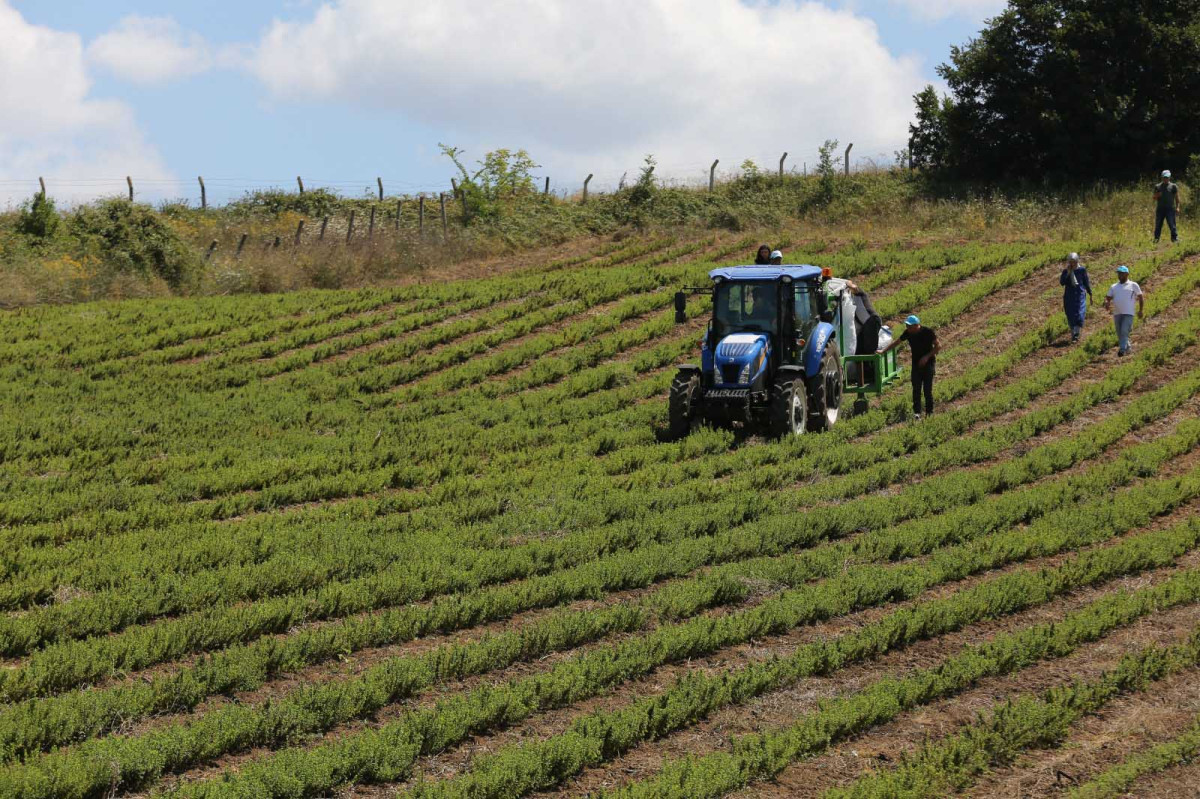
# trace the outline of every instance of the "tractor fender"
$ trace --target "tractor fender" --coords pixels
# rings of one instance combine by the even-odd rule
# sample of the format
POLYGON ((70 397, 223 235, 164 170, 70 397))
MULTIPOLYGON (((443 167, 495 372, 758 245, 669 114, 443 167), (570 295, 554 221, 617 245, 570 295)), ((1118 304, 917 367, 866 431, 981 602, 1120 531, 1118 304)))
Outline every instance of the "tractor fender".
POLYGON ((702 372, 701 367, 693 364, 685 364, 681 365, 677 365, 677 374, 699 374, 702 372))
POLYGON ((828 341, 835 335, 835 329, 832 324, 825 322, 820 322, 814 329, 805 349, 804 356, 804 366, 806 375, 811 377, 819 372, 822 358, 828 341))
POLYGON ((787 364, 779 367, 777 374, 777 380, 786 376, 791 376, 795 378, 804 378, 804 371, 800 366, 796 365, 787 364))

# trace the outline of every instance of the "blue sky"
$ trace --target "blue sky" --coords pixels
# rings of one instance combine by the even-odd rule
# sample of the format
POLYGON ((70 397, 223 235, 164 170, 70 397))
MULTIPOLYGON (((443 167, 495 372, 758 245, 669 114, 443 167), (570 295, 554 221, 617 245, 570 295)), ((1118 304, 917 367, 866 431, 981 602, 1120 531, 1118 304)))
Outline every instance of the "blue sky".
MULTIPOLYGON (((67 57, 26 65, 30 79, 48 81, 40 96, 59 106, 78 103, 83 112, 44 120, 40 133, 0 133, 0 203, 13 201, 34 168, 76 199, 116 191, 131 171, 145 199, 198 195, 194 176, 204 174, 213 202, 265 184, 294 185, 294 176, 351 194, 364 192, 382 175, 388 192, 438 191, 454 173, 436 143, 456 143, 473 158, 494 147, 527 147, 559 190, 574 190, 586 172, 596 172, 593 188, 609 186, 653 152, 665 178, 696 180, 714 156, 730 169, 747 157, 771 165, 788 149, 790 167, 802 169, 825 137, 856 142, 855 155, 883 159, 904 142, 910 92, 937 78, 933 69, 1000 7, 994 0, 860 0, 856 2, 741 4, 736 0, 661 0, 633 5, 617 0, 598 10, 563 0, 561 13, 548 15, 528 0, 457 0, 439 17, 425 0, 340 0, 322 5, 308 0, 105 0, 0 0, 0 51, 13 28, 45 30, 67 53, 75 41, 79 62, 71 76, 55 79, 67 57), (53 92, 78 83, 79 87, 57 101, 53 92)), ((37 101, 25 93, 10 101, 0 77, 0 100, 17 116, 37 101)))

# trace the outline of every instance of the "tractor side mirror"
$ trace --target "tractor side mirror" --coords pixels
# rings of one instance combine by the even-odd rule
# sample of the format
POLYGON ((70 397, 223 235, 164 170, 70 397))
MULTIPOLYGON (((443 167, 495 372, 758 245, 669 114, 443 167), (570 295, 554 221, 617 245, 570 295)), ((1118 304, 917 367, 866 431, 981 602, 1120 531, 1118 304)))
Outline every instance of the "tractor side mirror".
POLYGON ((675 319, 675 324, 682 324, 687 322, 686 305, 686 292, 679 291, 675 293, 674 297, 675 319))

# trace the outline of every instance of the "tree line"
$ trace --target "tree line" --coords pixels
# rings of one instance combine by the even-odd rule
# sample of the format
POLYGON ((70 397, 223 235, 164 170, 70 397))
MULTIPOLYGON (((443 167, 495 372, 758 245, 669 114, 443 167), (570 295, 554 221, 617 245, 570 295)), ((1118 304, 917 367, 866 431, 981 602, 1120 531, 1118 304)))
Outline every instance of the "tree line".
POLYGON ((1200 0, 1010 0, 1007 9, 988 21, 977 37, 951 50, 950 60, 937 68, 950 92, 943 96, 931 85, 916 95, 916 121, 909 127, 912 164, 949 177, 987 180, 1038 179, 1059 182, 1103 178, 1125 179, 1167 168, 1182 174, 1190 164, 1200 172, 1200 0))

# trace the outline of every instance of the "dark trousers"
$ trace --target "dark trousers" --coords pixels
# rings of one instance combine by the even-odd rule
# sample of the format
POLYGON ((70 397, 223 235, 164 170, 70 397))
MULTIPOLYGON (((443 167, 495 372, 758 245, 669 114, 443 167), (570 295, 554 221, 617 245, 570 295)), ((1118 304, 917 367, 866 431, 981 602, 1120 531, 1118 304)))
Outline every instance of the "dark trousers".
POLYGON ((922 414, 922 393, 924 396, 925 413, 932 413, 934 408, 933 393, 933 385, 935 373, 935 363, 930 363, 926 368, 913 367, 911 376, 913 412, 917 414, 922 414))
POLYGON ((1155 241, 1159 241, 1164 221, 1165 219, 1171 234, 1171 241, 1177 241, 1176 211, 1174 208, 1166 209, 1158 208, 1156 214, 1156 220, 1154 234, 1155 241))

